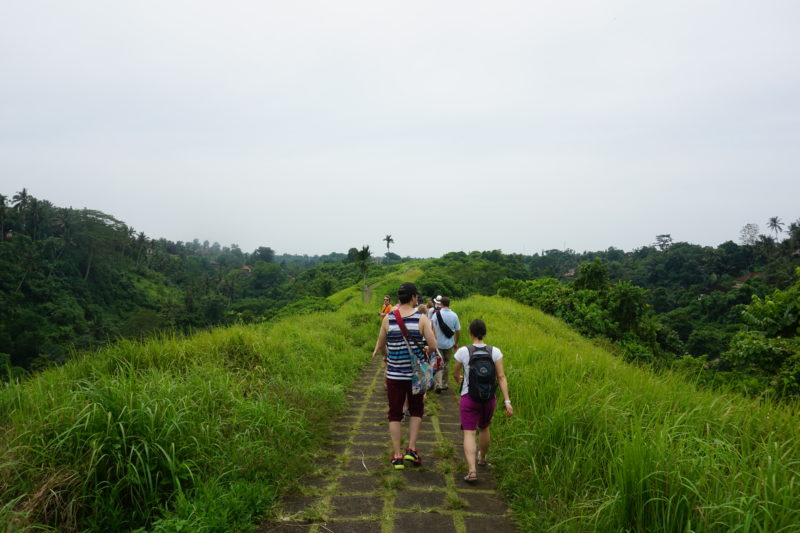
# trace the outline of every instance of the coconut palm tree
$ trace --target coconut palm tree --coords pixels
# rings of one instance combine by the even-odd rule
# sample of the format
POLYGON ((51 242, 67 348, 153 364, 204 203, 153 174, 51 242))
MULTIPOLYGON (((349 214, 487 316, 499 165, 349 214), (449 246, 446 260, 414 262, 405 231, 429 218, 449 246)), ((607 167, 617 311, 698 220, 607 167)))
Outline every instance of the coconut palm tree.
POLYGON ((6 213, 6 203, 7 197, 1 194, 0 195, 0 241, 3 241, 5 238, 5 232, 4 225, 6 213))
POLYGON ((770 230, 775 233, 776 241, 777 243, 777 238, 778 234, 782 232, 784 225, 779 217, 775 216, 776 217, 770 217, 767 224, 770 230))
POLYGON ((31 198, 28 194, 26 188, 24 188, 12 197, 12 201, 14 202, 14 209, 20 214, 19 218, 20 226, 24 232, 25 226, 25 218, 24 214, 29 204, 31 198))
POLYGON ((390 244, 395 242, 394 241, 394 240, 390 234, 387 234, 383 240, 384 241, 386 242, 387 250, 387 254, 389 253, 390 249, 390 244))

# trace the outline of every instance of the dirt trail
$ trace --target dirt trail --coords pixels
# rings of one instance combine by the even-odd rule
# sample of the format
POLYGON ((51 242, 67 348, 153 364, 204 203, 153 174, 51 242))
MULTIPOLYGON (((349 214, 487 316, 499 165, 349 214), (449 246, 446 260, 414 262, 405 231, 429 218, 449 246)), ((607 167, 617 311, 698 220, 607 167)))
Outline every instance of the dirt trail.
MULTIPOLYGON (((363 292, 363 301, 368 304, 371 300, 371 294, 373 289, 383 282, 380 281, 366 287, 363 292)), ((414 269, 412 267, 401 273, 401 276, 410 272, 414 269)))
POLYGON ((479 482, 472 486, 463 481, 465 470, 456 396, 451 389, 440 395, 429 394, 418 445, 424 465, 416 468, 409 466, 399 472, 390 468, 391 449, 386 418, 386 401, 381 363, 373 362, 366 367, 348 396, 352 409, 334 428, 329 448, 330 454, 318 463, 318 475, 304 481, 300 492, 283 501, 280 520, 262 525, 258 532, 295 533, 360 533, 375 532, 451 533, 484 532, 501 533, 517 531, 506 505, 496 491, 496 483, 491 470, 479 470, 479 482))
POLYGON ((366 287, 365 288, 363 292, 363 299, 364 303, 369 303, 371 300, 371 295, 372 291, 376 286, 380 284, 380 282, 377 282, 373 284, 366 287))

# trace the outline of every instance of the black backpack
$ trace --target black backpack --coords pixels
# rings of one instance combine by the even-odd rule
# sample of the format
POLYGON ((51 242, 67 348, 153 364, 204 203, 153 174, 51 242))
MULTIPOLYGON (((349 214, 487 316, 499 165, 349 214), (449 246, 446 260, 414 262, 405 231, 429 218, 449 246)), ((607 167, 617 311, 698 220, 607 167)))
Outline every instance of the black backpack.
POLYGON ((470 398, 478 402, 484 403, 489 401, 494 397, 497 386, 497 380, 495 364, 492 358, 492 346, 487 345, 482 347, 472 345, 467 346, 469 354, 468 394, 470 398))

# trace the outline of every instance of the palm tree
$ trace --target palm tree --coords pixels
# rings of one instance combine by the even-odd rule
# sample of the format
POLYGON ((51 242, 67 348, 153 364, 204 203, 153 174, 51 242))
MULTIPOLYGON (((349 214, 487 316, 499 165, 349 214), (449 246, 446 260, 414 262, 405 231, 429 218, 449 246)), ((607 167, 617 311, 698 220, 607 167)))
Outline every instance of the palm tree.
POLYGON ((779 217, 775 216, 776 217, 770 217, 768 221, 768 225, 769 229, 775 233, 776 241, 778 234, 782 232, 784 225, 779 217))
POLYGON ((28 215, 28 219, 31 237, 36 240, 38 235, 41 223, 44 217, 44 203, 35 198, 31 197, 29 202, 28 215))
POLYGON ((4 224, 6 212, 6 201, 7 199, 5 195, 0 194, 0 242, 5 241, 5 233, 4 224))
POLYGON ((383 240, 384 241, 386 242, 387 250, 387 255, 389 252, 390 244, 395 242, 394 241, 394 240, 390 234, 387 234, 383 240))
POLYGON ((356 256, 356 262, 358 267, 362 274, 364 279, 364 284, 366 288, 366 281, 367 273, 369 266, 368 261, 370 260, 371 254, 370 250, 368 245, 364 245, 358 252, 356 256))
POLYGON ((12 201, 14 202, 14 209, 20 214, 19 219, 21 229, 24 231, 25 227, 25 222, 24 211, 26 210, 30 200, 30 197, 27 192, 26 188, 23 188, 21 192, 19 192, 12 197, 12 201))
POLYGON ((30 199, 30 196, 27 192, 26 188, 21 189, 23 190, 13 196, 12 200, 14 203, 14 207, 19 211, 23 211, 26 209, 30 199))

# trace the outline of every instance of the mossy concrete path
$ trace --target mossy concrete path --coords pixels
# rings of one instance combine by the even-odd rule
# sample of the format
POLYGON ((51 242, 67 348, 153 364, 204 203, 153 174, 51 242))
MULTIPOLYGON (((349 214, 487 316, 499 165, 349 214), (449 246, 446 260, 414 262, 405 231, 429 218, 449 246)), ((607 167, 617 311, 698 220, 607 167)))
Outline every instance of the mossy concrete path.
MULTIPOLYGON (((331 455, 320 460, 316 476, 302 481, 299 493, 284 499, 278 520, 262 525, 258 532, 293 533, 344 533, 379 532, 448 533, 485 532, 501 533, 517 531, 507 506, 496 491, 496 483, 490 469, 480 470, 478 483, 471 485, 463 481, 466 470, 464 460, 456 394, 451 389, 440 394, 429 393, 417 447, 422 457, 422 466, 393 470, 390 465, 391 449, 386 416, 387 405, 382 366, 379 362, 372 362, 365 368, 349 395, 352 408, 334 427, 330 444, 331 455)), ((407 437, 406 423, 403 438, 407 437)))

